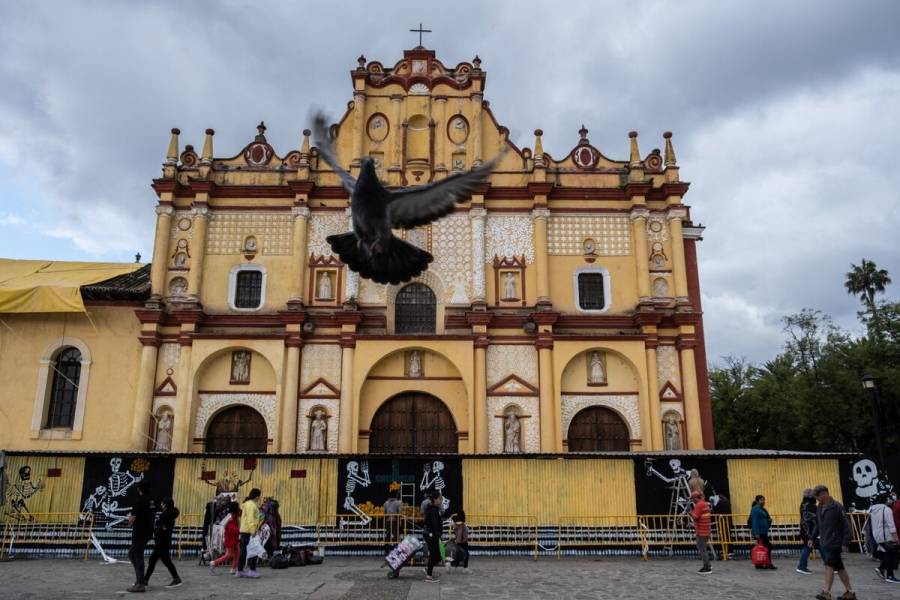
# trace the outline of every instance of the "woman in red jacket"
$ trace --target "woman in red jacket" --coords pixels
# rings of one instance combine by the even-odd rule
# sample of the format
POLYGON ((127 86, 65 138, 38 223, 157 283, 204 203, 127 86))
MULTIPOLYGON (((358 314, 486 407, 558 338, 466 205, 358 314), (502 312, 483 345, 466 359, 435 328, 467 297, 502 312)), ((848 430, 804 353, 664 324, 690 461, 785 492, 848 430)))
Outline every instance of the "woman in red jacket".
POLYGON ((239 555, 239 535, 241 510, 238 502, 231 502, 229 506, 229 515, 226 519, 224 534, 224 545, 225 553, 219 558, 210 563, 210 572, 215 574, 215 568, 231 560, 231 574, 236 574, 239 555))

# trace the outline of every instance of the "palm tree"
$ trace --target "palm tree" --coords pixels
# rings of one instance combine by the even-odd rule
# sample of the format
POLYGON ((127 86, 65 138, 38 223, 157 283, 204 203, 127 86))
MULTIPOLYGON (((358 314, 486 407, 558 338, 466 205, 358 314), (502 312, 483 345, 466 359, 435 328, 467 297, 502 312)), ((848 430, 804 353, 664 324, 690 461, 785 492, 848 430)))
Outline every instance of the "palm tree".
POLYGON ((860 267, 851 263, 851 270, 846 275, 845 286, 849 295, 859 295, 863 304, 872 318, 876 316, 875 294, 884 292, 886 287, 891 281, 887 270, 878 268, 874 262, 863 258, 860 267))

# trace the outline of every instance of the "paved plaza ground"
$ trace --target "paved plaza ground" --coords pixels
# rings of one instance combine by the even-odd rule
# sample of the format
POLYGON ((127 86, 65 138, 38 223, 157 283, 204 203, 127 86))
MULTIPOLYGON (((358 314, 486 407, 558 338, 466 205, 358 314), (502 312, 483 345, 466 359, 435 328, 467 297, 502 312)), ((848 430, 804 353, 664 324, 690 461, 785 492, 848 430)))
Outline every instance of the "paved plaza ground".
MULTIPOLYGON (((146 594, 127 594, 124 590, 131 583, 133 573, 127 561, 113 565, 70 559, 18 559, 0 564, 0 599, 48 599, 96 600, 127 597, 173 599, 238 599, 243 598, 341 600, 456 599, 460 598, 569 599, 730 599, 791 600, 814 597, 823 580, 821 563, 812 564, 813 576, 796 574, 794 560, 781 559, 779 571, 755 571, 746 559, 714 563, 712 576, 698 576, 699 562, 683 559, 657 559, 647 562, 634 558, 541 558, 537 562, 524 558, 472 558, 472 573, 447 573, 440 569, 440 582, 424 583, 422 568, 408 567, 397 580, 388 580, 377 559, 328 557, 323 565, 276 571, 261 568, 261 580, 235 580, 225 573, 214 576, 194 561, 175 561, 185 585, 170 591, 163 587, 169 580, 167 571, 159 564, 146 594)), ((859 599, 900 598, 900 587, 875 580, 873 562, 856 554, 845 559, 859 599)))

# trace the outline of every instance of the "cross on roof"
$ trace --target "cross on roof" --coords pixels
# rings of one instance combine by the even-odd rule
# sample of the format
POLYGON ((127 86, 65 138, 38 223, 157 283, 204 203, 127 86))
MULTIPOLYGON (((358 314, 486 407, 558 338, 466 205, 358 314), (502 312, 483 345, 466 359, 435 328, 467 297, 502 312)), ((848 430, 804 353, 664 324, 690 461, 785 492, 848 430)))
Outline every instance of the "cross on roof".
POLYGON ((422 34, 425 33, 429 33, 433 31, 431 30, 423 29, 423 24, 422 26, 421 22, 418 29, 412 29, 408 31, 413 32, 417 32, 419 35, 419 47, 423 47, 422 40, 422 34))

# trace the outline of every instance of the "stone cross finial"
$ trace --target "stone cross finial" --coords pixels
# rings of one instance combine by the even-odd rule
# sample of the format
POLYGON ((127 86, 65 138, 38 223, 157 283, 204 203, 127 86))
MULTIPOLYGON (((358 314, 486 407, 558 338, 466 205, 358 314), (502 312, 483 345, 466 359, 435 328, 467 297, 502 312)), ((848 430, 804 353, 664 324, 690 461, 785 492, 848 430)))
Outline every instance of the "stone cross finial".
POLYGON ((422 34, 425 33, 429 33, 433 31, 431 30, 423 29, 423 24, 422 26, 421 22, 418 29, 412 29, 408 31, 413 32, 417 32, 419 35, 419 42, 418 47, 423 47, 422 34))

